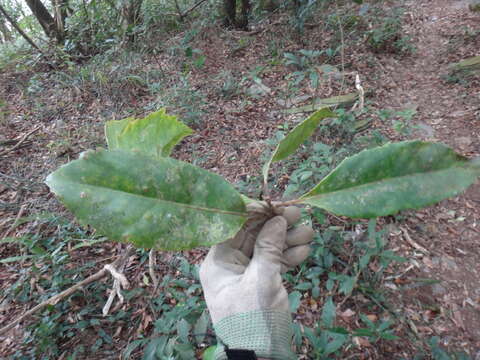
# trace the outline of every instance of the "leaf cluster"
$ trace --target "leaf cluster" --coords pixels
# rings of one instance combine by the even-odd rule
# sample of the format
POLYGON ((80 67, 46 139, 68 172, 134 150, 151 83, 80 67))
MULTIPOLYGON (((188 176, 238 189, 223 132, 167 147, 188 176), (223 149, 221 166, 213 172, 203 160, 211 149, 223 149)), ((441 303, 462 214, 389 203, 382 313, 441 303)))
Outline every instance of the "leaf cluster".
MULTIPOLYGON (((85 153, 78 159, 62 167, 47 178, 47 184, 82 221, 93 226, 112 240, 129 242, 141 247, 169 250, 190 248, 202 245, 211 246, 235 235, 248 218, 243 197, 223 178, 192 165, 168 157, 175 145, 184 137, 191 133, 190 129, 162 110, 141 119, 130 118, 106 123, 106 135, 109 149, 85 153)), ((283 205, 304 204, 321 208, 335 214, 357 218, 370 218, 393 214, 403 209, 419 208, 457 194, 475 181, 479 171, 469 160, 457 154, 444 145, 419 141, 408 141, 366 150, 342 161, 340 165, 302 196, 283 205)), ((294 153, 314 133, 320 122, 327 118, 336 118, 335 114, 326 107, 317 111, 300 123, 279 143, 262 170, 264 194, 269 203, 269 180, 270 165, 285 159, 294 153)), ((302 174, 301 182, 314 174, 302 174)))

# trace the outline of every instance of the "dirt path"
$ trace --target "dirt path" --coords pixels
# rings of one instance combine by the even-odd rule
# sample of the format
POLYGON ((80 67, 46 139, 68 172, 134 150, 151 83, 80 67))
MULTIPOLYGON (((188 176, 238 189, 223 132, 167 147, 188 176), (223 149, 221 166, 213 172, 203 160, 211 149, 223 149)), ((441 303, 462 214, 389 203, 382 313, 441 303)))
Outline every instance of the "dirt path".
MULTIPOLYGON (((464 194, 414 215, 408 222, 410 239, 429 250, 426 254, 413 247, 415 273, 410 273, 410 278, 426 278, 442 280, 439 285, 417 287, 412 285, 401 300, 408 307, 416 308, 423 317, 423 324, 416 329, 423 336, 431 334, 440 335, 445 346, 455 343, 461 348, 468 349, 480 358, 480 240, 480 184, 476 183, 464 194)), ((451 0, 411 1, 407 3, 411 22, 409 27, 418 49, 415 56, 402 60, 384 59, 385 77, 390 77, 395 85, 386 96, 386 107, 390 106, 398 109, 413 108, 417 109, 416 124, 421 127, 413 136, 446 143, 461 153, 471 157, 480 156, 480 92, 462 85, 447 83, 441 76, 448 74, 448 65, 462 58, 461 50, 452 52, 449 39, 474 18, 467 10, 467 2, 451 0)), ((476 53, 467 56, 480 55, 480 49, 476 53)), ((415 320, 413 314, 410 319, 415 320)))

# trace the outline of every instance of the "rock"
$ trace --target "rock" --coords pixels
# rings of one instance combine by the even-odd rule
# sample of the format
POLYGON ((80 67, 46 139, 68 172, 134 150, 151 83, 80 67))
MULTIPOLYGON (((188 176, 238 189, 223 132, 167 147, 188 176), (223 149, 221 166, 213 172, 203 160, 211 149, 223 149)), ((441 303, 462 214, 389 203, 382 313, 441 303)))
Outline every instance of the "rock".
POLYGON ((420 133, 424 136, 428 138, 433 138, 435 134, 435 131, 433 127, 423 122, 419 122, 417 126, 420 133))
POLYGON ((256 82, 256 83, 249 87, 246 91, 247 95, 254 97, 259 96, 264 96, 269 94, 273 91, 268 87, 260 82, 256 82))
POLYGON ((471 0, 469 6, 470 11, 475 12, 480 12, 480 0, 471 0))
POLYGON ((460 147, 464 148, 470 146, 472 142, 472 138, 467 136, 463 136, 465 137, 460 137, 456 138, 456 142, 460 147))
POLYGON ((448 257, 445 256, 441 259, 443 267, 452 271, 457 271, 458 269, 458 267, 455 261, 452 259, 448 257))
POLYGON ((433 295, 440 296, 444 295, 446 292, 446 290, 442 285, 438 284, 434 284, 432 287, 432 291, 433 295))
POLYGON ((283 107, 288 108, 292 107, 292 106, 305 101, 311 98, 311 95, 302 95, 296 97, 285 100, 281 99, 279 99, 276 101, 279 105, 283 107))

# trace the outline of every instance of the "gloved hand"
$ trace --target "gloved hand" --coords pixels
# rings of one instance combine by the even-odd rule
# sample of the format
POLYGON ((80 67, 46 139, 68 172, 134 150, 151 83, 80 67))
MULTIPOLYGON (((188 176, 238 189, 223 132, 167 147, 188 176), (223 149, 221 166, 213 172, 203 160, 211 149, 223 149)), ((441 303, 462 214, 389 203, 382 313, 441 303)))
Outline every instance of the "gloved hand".
MULTIPOLYGON (((288 294, 282 283, 281 272, 304 261, 310 250, 309 244, 313 237, 313 229, 308 226, 302 226, 289 230, 288 228, 300 219, 300 208, 292 207, 274 210, 278 215, 265 222, 265 213, 271 210, 263 203, 253 203, 247 207, 249 213, 256 212, 260 217, 250 219, 235 238, 211 248, 200 269, 200 279, 219 344, 227 346, 231 349, 245 349, 255 351, 257 357, 284 360, 296 358, 291 349, 291 315, 289 311, 288 294)), ((215 359, 227 359, 224 347, 219 345, 215 354, 215 359)))

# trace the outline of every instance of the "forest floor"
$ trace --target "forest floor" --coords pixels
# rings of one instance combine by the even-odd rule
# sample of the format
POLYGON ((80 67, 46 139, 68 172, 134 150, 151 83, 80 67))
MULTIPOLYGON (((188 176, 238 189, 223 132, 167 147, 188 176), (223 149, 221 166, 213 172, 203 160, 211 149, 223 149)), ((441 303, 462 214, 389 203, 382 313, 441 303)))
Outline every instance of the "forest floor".
MULTIPOLYGON (((66 85, 57 74, 38 64, 32 67, 17 65, 0 70, 0 98, 5 104, 0 110, 0 259, 10 259, 0 262, 0 325, 4 326, 40 301, 72 285, 112 261, 123 245, 110 243, 59 219, 52 214, 72 219, 43 183, 48 174, 89 148, 104 146, 103 125, 105 121, 133 114, 143 115, 162 105, 175 112, 175 102, 181 103, 181 117, 194 119, 189 124, 197 131, 176 147, 175 156, 222 175, 245 191, 259 193, 258 177, 268 142, 279 130, 291 127, 306 114, 285 115, 285 108, 301 105, 316 97, 322 98, 354 92, 354 75, 358 74, 366 91, 366 111, 357 115, 357 120, 366 120, 369 128, 361 136, 376 130, 390 140, 419 139, 443 142, 469 158, 480 156, 480 80, 477 75, 466 79, 452 75, 450 64, 480 54, 480 14, 469 12, 467 2, 454 0, 420 0, 400 2, 405 11, 402 17, 403 35, 410 37, 414 51, 405 55, 371 51, 362 39, 347 44, 342 54, 332 58, 337 71, 320 76, 319 86, 314 89, 306 79, 292 91, 292 67, 284 65, 282 52, 296 53, 300 49, 321 49, 345 42, 353 31, 347 24, 340 30, 325 32, 323 25, 309 23, 303 36, 294 35, 286 17, 277 13, 248 32, 228 31, 215 26, 206 27, 190 44, 202 57, 180 58, 175 50, 131 59, 131 65, 141 62, 144 71, 156 71, 164 81, 162 86, 176 89, 168 102, 164 93, 154 93, 139 82, 113 79, 113 73, 106 73, 102 84, 84 81, 66 85), (68 258, 45 260, 43 252, 55 250, 68 258), (62 275, 54 271, 54 261, 62 263, 62 275), (386 108, 393 114, 388 119, 381 115, 386 108), (189 77, 179 78, 179 68, 189 77), (74 237, 68 232, 76 228, 74 237)), ((428 208, 378 220, 377 227, 385 229, 387 247, 408 260, 390 269, 381 282, 388 306, 373 306, 362 294, 336 295, 338 324, 350 329, 363 325, 358 316, 360 309, 372 319, 382 318, 388 312, 396 314, 394 329, 399 340, 391 341, 356 338, 350 347, 344 347, 338 358, 365 359, 410 359, 428 349, 425 340, 437 335, 444 350, 463 350, 473 359, 480 360, 480 185, 477 181, 465 193, 428 208)), ((66 339, 65 334, 45 332, 41 338, 33 324, 42 322, 40 313, 0 336, 0 358, 19 358, 30 345, 25 339, 37 333, 36 342, 58 336, 57 342, 50 358, 65 358, 79 345, 92 349, 102 320, 66 339)), ((145 296, 132 295, 128 304, 133 310, 127 323, 114 323, 103 343, 76 358, 120 358, 119 352, 140 335, 151 336, 155 314, 144 302, 145 296)), ((106 300, 110 280, 103 279, 102 287, 88 300, 89 289, 83 290, 86 300, 79 296, 69 298, 57 317, 49 313, 48 321, 74 323, 80 319, 71 314, 87 307, 97 315, 106 300)), ((294 317, 298 323, 311 327, 318 320, 325 297, 313 298, 307 290, 302 297, 294 317)), ((147 292, 150 287, 145 255, 130 257, 126 273, 131 282, 147 292)), ((367 223, 350 223, 343 219, 328 217, 329 225, 347 232, 366 231, 367 223)), ((159 254, 158 276, 178 276, 178 271, 167 264, 176 254, 159 254)), ((192 263, 199 264, 207 250, 199 249, 181 254, 192 263)), ((180 34, 167 45, 178 50, 185 34, 180 34)), ((276 183, 278 190, 288 185, 289 177, 283 174, 276 183)), ((336 133, 334 138, 321 140, 334 148, 340 142, 336 133)), ((308 347, 304 343, 298 350, 302 358, 308 358, 308 347)), ((359 6, 351 4, 336 11, 358 11, 359 6)), ((372 262, 370 270, 375 271, 379 265, 372 262)), ((125 310, 125 305, 111 311, 125 310)))

